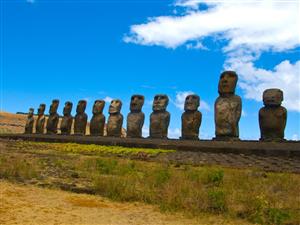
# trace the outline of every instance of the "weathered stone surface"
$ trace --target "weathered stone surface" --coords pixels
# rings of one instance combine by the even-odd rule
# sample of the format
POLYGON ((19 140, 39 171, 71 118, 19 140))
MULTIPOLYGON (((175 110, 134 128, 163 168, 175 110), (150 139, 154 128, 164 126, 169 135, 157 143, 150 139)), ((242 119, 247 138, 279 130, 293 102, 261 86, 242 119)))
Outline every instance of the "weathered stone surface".
POLYGON ((144 103, 144 96, 140 95, 134 95, 131 97, 130 108, 130 112, 127 117, 127 137, 137 138, 141 138, 142 136, 142 129, 144 122, 145 116, 143 112, 141 111, 144 103))
POLYGON ((266 89, 263 94, 263 101, 265 106, 260 109, 259 114, 259 121, 261 136, 260 140, 265 141, 280 141, 284 140, 284 132, 286 124, 287 116, 287 110, 281 106, 283 99, 283 92, 279 89, 266 89))
POLYGON ((167 95, 159 94, 154 97, 153 104, 153 108, 152 106, 153 111, 150 116, 150 138, 167 138, 168 134, 168 129, 170 121, 170 113, 166 111, 167 106, 169 101, 169 99, 167 95))
POLYGON ((116 137, 121 137, 122 126, 123 122, 123 116, 120 112, 122 107, 122 103, 120 100, 116 99, 114 100, 112 100, 109 109, 109 116, 107 126, 107 136, 116 137))
POLYGON ((237 74, 233 71, 226 71, 221 74, 218 87, 219 96, 215 103, 215 125, 216 131, 215 129, 216 140, 239 140, 239 128, 238 124, 241 116, 242 104, 241 98, 235 94, 235 90, 238 78, 237 74))
POLYGON ((77 135, 85 135, 86 131, 87 120, 88 118, 87 114, 85 112, 86 107, 87 103, 85 100, 80 100, 77 105, 76 112, 77 113, 75 117, 74 128, 74 134, 77 135))
POLYGON ((55 99, 56 100, 53 100, 51 105, 50 106, 49 113, 49 117, 47 121, 47 127, 46 125, 47 130, 47 134, 56 134, 57 132, 57 128, 59 120, 59 116, 57 112, 57 111, 59 104, 59 100, 55 99))
POLYGON ((44 114, 46 106, 45 104, 40 104, 39 108, 38 109, 38 115, 36 123, 36 133, 41 134, 45 133, 44 132, 45 124, 45 118, 44 114))
POLYGON ((90 122, 90 135, 104 136, 105 117, 103 114, 103 109, 105 105, 105 101, 101 100, 97 100, 94 102, 93 111, 93 116, 90 122))
POLYGON ((33 133, 34 119, 34 109, 32 108, 30 108, 28 114, 26 123, 25 128, 25 134, 31 134, 33 133))
POLYGON ((63 111, 64 116, 63 117, 61 123, 61 134, 65 135, 69 135, 71 134, 71 130, 73 121, 73 118, 71 114, 72 109, 73 105, 73 103, 68 101, 64 103, 66 104, 65 105, 63 111))
POLYGON ((185 112, 183 113, 181 118, 182 122, 182 135, 181 139, 188 139, 195 140, 199 139, 199 129, 201 124, 202 118, 202 114, 198 110, 199 105, 200 107, 200 97, 197 95, 188 95, 185 100, 185 103, 184 108, 185 112))

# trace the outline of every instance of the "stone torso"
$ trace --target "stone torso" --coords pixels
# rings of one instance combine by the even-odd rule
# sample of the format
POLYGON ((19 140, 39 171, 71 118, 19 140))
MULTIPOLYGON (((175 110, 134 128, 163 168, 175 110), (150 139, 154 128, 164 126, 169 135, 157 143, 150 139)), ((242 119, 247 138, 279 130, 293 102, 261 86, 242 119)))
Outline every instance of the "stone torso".
POLYGON ((71 129, 73 121, 73 118, 70 114, 69 116, 65 116, 62 118, 61 125, 61 132, 62 134, 66 134, 69 135, 71 133, 71 129))
POLYGON ((123 122, 123 115, 118 113, 119 114, 110 114, 109 119, 108 117, 107 130, 107 136, 116 137, 121 137, 122 126, 123 122))
POLYGON ((59 119, 59 115, 57 114, 52 114, 54 115, 50 115, 47 122, 47 134, 56 134, 57 132, 57 127, 59 119))
POLYGON ((182 120, 182 139, 199 139, 199 130, 201 123, 202 115, 199 111, 189 112, 188 111, 183 113, 181 118, 182 120))
POLYGON ((136 138, 142 137, 142 129, 144 122, 144 117, 145 117, 143 112, 140 112, 136 113, 129 113, 127 117, 127 137, 138 137, 136 138))
POLYGON ((28 118, 26 122, 25 129, 25 133, 28 134, 32 134, 33 133, 33 129, 34 119, 32 116, 32 118, 28 118))
POLYGON ((95 116, 94 114, 90 122, 90 134, 92 135, 96 135, 103 136, 104 132, 105 118, 106 117, 102 114, 96 114, 95 116))
POLYGON ((280 106, 276 107, 264 107, 260 109, 259 114, 259 121, 261 133, 261 140, 282 140, 284 137, 284 131, 286 124, 287 115, 287 111, 284 107, 280 106))
POLYGON ((86 131, 87 119, 87 115, 86 113, 82 113, 80 114, 76 114, 75 118, 74 129, 74 134, 79 135, 85 135, 86 131))
POLYGON ((238 139, 239 133, 238 122, 239 122, 241 114, 241 110, 242 106, 241 99, 239 96, 233 95, 234 96, 224 97, 218 97, 215 103, 215 117, 216 133, 216 137, 237 137, 238 139))
POLYGON ((166 111, 164 112, 155 112, 151 113, 150 120, 150 137, 153 138, 167 138, 168 132, 168 128, 170 120, 170 113, 166 111))
POLYGON ((43 114, 42 116, 38 116, 36 123, 36 133, 41 134, 45 133, 44 132, 45 118, 45 117, 43 114))

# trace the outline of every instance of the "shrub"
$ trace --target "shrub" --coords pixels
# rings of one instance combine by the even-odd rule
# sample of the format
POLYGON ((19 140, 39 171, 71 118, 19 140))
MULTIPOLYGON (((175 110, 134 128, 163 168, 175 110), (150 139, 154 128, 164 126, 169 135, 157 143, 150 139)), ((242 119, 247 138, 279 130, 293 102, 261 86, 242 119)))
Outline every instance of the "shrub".
POLYGON ((99 170, 100 174, 113 174, 113 172, 116 167, 118 163, 118 161, 117 160, 109 159, 106 160, 102 159, 97 159, 96 162, 96 168, 98 172, 99 170))
POLYGON ((225 194, 223 190, 217 189, 213 189, 208 191, 209 205, 209 210, 213 211, 214 212, 222 212, 226 211, 227 207, 226 208, 226 203, 225 194))
POLYGON ((268 221, 269 224, 274 224, 279 225, 284 224, 285 221, 291 218, 290 212, 275 208, 270 208, 266 210, 266 214, 268 221))
POLYGON ((223 182, 224 172, 223 170, 219 169, 215 170, 213 170, 208 173, 207 178, 208 183, 211 183, 217 186, 218 186, 223 182))
POLYGON ((169 168, 170 167, 163 167, 158 169, 157 169, 153 171, 153 175, 155 179, 154 182, 155 186, 162 186, 164 184, 170 179, 171 175, 169 168))

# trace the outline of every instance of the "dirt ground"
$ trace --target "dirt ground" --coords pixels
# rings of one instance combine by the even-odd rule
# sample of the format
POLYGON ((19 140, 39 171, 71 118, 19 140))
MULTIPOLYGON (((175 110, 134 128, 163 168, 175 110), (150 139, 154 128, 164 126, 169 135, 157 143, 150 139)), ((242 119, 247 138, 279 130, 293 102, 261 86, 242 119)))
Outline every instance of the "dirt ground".
POLYGON ((135 224, 136 225, 174 225, 213 224, 233 224, 227 222, 220 218, 205 218, 203 222, 199 219, 191 219, 185 218, 180 214, 166 214, 160 213, 158 209, 152 206, 139 203, 119 203, 110 201, 102 197, 84 194, 78 194, 56 190, 40 188, 29 185, 14 184, 2 180, 0 183, 1 196, 0 207, 0 224, 23 224, 21 225, 34 224, 44 225, 51 224, 59 224, 90 225, 94 224, 117 225, 135 224))

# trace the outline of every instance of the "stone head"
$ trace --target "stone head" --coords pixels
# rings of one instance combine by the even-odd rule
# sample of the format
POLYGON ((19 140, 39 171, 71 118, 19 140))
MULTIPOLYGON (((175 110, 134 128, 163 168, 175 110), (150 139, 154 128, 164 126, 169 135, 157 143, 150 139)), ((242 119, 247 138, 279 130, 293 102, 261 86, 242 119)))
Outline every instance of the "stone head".
POLYGON ((218 91, 220 95, 223 94, 234 94, 238 78, 236 72, 232 71, 224 71, 220 76, 219 84, 218 87, 218 91))
POLYGON ((72 110, 73 104, 72 102, 68 101, 66 102, 65 103, 65 107, 64 105, 63 113, 65 116, 70 115, 72 110))
POLYGON ((153 102, 153 111, 165 111, 167 107, 169 100, 168 96, 163 94, 157 94, 159 95, 155 95, 153 102))
POLYGON ((32 108, 30 108, 28 114, 28 118, 32 118, 34 114, 34 109, 32 108))
POLYGON ((130 107, 130 111, 133 112, 141 112, 144 102, 144 96, 140 95, 133 95, 131 98, 130 107))
POLYGON ((279 89, 274 88, 272 89, 268 89, 263 92, 263 101, 265 106, 280 106, 283 100, 283 92, 279 89))
POLYGON ((184 109, 186 111, 196 111, 198 108, 200 104, 200 97, 198 95, 192 94, 193 95, 188 95, 185 100, 184 109))
POLYGON ((84 113, 86 108, 87 102, 86 100, 80 100, 77 105, 76 111, 79 115, 80 114, 84 113))
POLYGON ((112 114, 120 113, 122 107, 122 103, 121 100, 117 99, 115 99, 111 101, 109 108, 109 113, 112 114))
POLYGON ((97 100, 94 102, 93 109, 93 114, 102 114, 105 104, 105 101, 101 100, 97 100))
POLYGON ((43 115, 45 111, 46 105, 44 104, 40 104, 39 108, 38 109, 38 115, 43 115))
POLYGON ((59 105, 59 100, 55 99, 54 101, 53 99, 51 106, 50 104, 49 114, 53 114, 56 113, 59 105))

